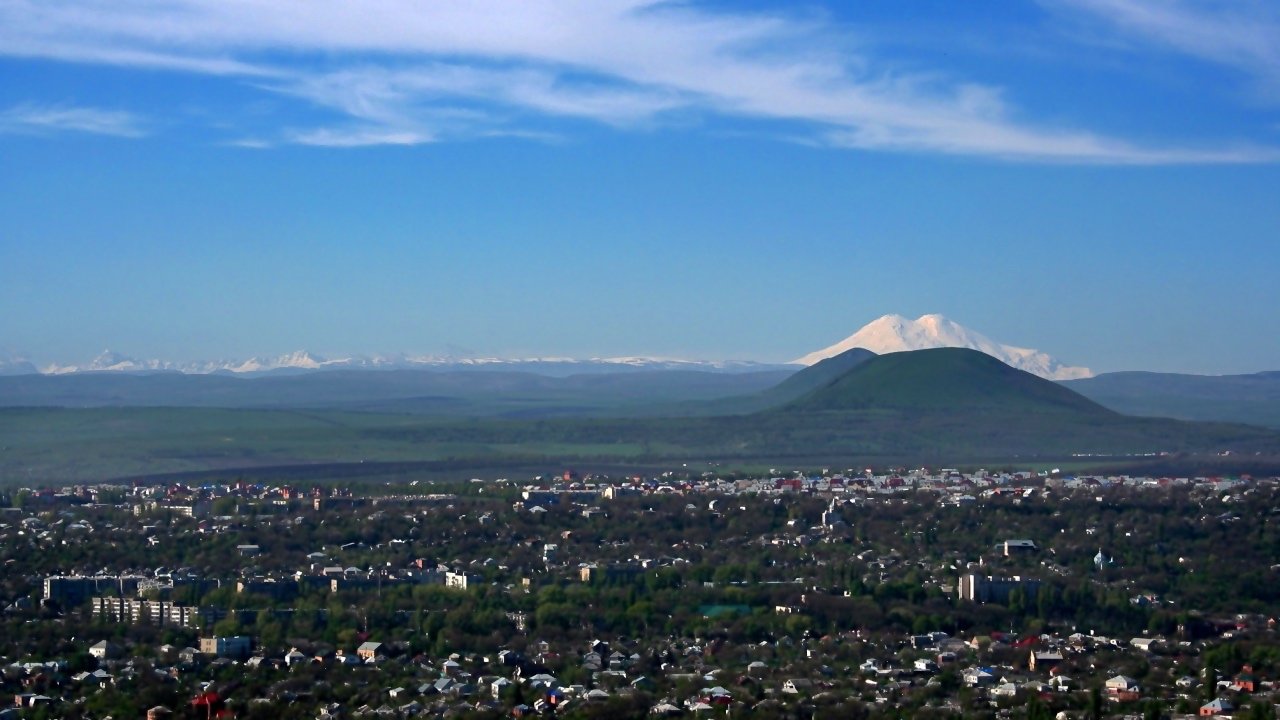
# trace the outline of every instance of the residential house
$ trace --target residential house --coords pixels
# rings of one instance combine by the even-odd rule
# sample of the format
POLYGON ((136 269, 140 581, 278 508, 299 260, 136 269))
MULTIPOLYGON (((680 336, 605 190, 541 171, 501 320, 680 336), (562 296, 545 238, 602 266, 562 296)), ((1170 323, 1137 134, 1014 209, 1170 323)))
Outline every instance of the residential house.
POLYGON ((1233 689, 1242 692, 1252 693, 1256 691, 1257 677, 1254 673, 1251 665, 1244 665, 1241 672, 1234 677, 1231 683, 1233 689))
POLYGON ((1149 638, 1135 637, 1130 640, 1130 645, 1135 648, 1143 652, 1149 653, 1158 648, 1159 645, 1163 643, 1161 638, 1149 638))
POLYGON ((1219 698, 1199 707, 1199 716, 1204 717, 1229 716, 1234 710, 1233 704, 1228 700, 1224 698, 1219 698))
POLYGON ((251 653, 252 639, 248 636, 230 636, 226 637, 215 637, 201 638, 199 642, 199 651, 205 655, 212 655, 222 658, 247 658, 251 653))
POLYGON ((383 644, 379 642, 371 641, 366 641, 357 648, 357 656, 362 660, 366 662, 373 660, 378 655, 382 652, 383 644))
POLYGON ((1030 654, 1028 664, 1029 669, 1033 671, 1048 671, 1062 663, 1064 658, 1062 654, 1058 652, 1043 652, 1031 651, 1030 654))
POLYGON ((1105 681, 1105 689, 1109 695, 1119 701, 1131 701, 1139 699, 1141 690, 1139 684, 1135 679, 1122 675, 1116 675, 1105 681))
POLYGON ((811 692, 814 683, 811 680, 803 678, 793 678, 785 681, 781 689, 783 693, 792 694, 792 695, 811 692))
POLYGON ((120 653, 120 648, 113 643, 103 640, 91 646, 88 651, 91 656, 97 659, 108 659, 118 657, 120 653))

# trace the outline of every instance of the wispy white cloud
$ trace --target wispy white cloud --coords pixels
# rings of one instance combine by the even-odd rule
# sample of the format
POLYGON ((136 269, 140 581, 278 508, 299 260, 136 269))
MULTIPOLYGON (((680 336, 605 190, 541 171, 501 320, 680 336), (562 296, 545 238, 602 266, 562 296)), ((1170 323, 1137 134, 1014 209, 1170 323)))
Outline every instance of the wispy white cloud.
POLYGON ((1250 75, 1273 92, 1280 91, 1280 5, 1270 0, 1216 0, 1191 2, 1187 0, 1045 0, 1050 6, 1076 11, 1106 23, 1110 28, 1131 37, 1160 45, 1178 52, 1239 70, 1250 75))
POLYGON ((351 128, 320 128, 304 130, 291 130, 286 133, 286 138, 291 142, 303 145, 344 148, 383 145, 402 145, 406 146, 423 144, 435 140, 431 136, 404 130, 392 130, 380 127, 355 127, 351 128))
POLYGON ((1270 162, 1270 151, 1152 148, 1083 130, 1045 126, 1031 121, 995 87, 896 71, 817 16, 713 11, 666 0, 476 0, 464 3, 413 0, 320 1, 180 0, 159 5, 151 0, 0 0, 0 53, 238 76, 265 90, 302 99, 335 114, 335 120, 309 130, 282 130, 279 141, 331 146, 402 145, 495 134, 545 133, 548 119, 578 119, 622 128, 653 127, 679 119, 720 116, 780 123, 779 136, 807 135, 818 142, 864 149, 997 157, 1016 160, 1135 163, 1270 162))
POLYGON ((42 105, 27 103, 14 106, 0 112, 0 132, 21 133, 75 132, 133 138, 146 135, 143 123, 139 117, 128 112, 95 108, 60 105, 42 105))
POLYGON ((273 143, 269 141, 258 138, 241 138, 224 143, 225 146, 249 149, 269 149, 273 147, 273 143))

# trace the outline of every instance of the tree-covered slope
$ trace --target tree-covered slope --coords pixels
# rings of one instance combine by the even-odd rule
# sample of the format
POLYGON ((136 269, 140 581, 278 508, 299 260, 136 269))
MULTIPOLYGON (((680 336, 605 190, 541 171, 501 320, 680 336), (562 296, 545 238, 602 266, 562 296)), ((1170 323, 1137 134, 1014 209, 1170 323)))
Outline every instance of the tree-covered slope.
POLYGON ((994 358, 977 351, 959 348, 940 348, 882 355, 862 362, 787 406, 789 411, 887 409, 954 414, 975 411, 1032 412, 1106 417, 1114 413, 1059 384, 1013 368, 994 358))

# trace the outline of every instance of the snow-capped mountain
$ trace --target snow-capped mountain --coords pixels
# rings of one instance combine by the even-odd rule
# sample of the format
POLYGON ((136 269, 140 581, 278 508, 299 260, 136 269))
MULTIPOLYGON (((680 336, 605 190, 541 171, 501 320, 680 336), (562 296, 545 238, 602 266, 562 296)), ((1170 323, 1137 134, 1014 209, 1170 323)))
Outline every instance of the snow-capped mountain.
POLYGON ((243 360, 176 362, 154 359, 143 360, 106 350, 88 363, 67 365, 53 364, 38 368, 30 363, 6 365, 0 360, 0 374, 20 374, 39 373, 53 375, 93 372, 145 373, 170 372, 189 374, 228 373, 247 376, 273 372, 297 372, 331 370, 419 369, 428 370, 517 370, 559 375, 588 372, 632 370, 708 370, 729 372, 774 369, 781 365, 743 361, 697 361, 665 358, 623 357, 579 359, 560 357, 504 358, 491 357, 465 358, 418 355, 383 355, 328 358, 306 351, 299 351, 275 357, 253 357, 243 360))
POLYGON ((109 350, 105 350, 85 365, 50 365, 40 369, 43 374, 65 374, 77 372, 156 372, 176 369, 171 362, 156 360, 140 360, 109 350))
POLYGON ((1048 355, 1037 350, 999 344, 938 314, 928 314, 914 320, 890 313, 866 325, 849 337, 831 346, 796 359, 793 363, 807 366, 854 348, 863 348, 879 354, 945 347, 969 348, 991 355, 1011 366, 1051 380, 1065 380, 1092 377, 1093 373, 1088 368, 1066 366, 1048 355))

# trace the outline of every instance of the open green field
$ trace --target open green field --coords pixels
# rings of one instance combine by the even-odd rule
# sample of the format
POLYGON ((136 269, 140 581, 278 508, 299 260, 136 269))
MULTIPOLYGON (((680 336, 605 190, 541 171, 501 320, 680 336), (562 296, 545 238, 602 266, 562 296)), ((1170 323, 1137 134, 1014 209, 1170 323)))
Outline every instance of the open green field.
POLYGON ((90 409, 0 409, 0 482, 11 484, 94 481, 113 478, 209 472, 306 474, 309 469, 341 475, 399 476, 418 471, 462 477, 486 468, 499 473, 504 468, 678 467, 682 466, 853 467, 872 463, 1061 465, 1079 453, 1104 456, 1076 462, 1097 465, 1121 465, 1135 456, 1161 452, 1210 459, 1225 450, 1260 460, 1280 455, 1276 434, 1256 428, 1121 417, 1106 420, 1003 412, 918 415, 896 410, 832 411, 780 411, 721 418, 510 420, 438 420, 418 416, 326 411, 230 410, 202 408, 98 408, 90 409))

